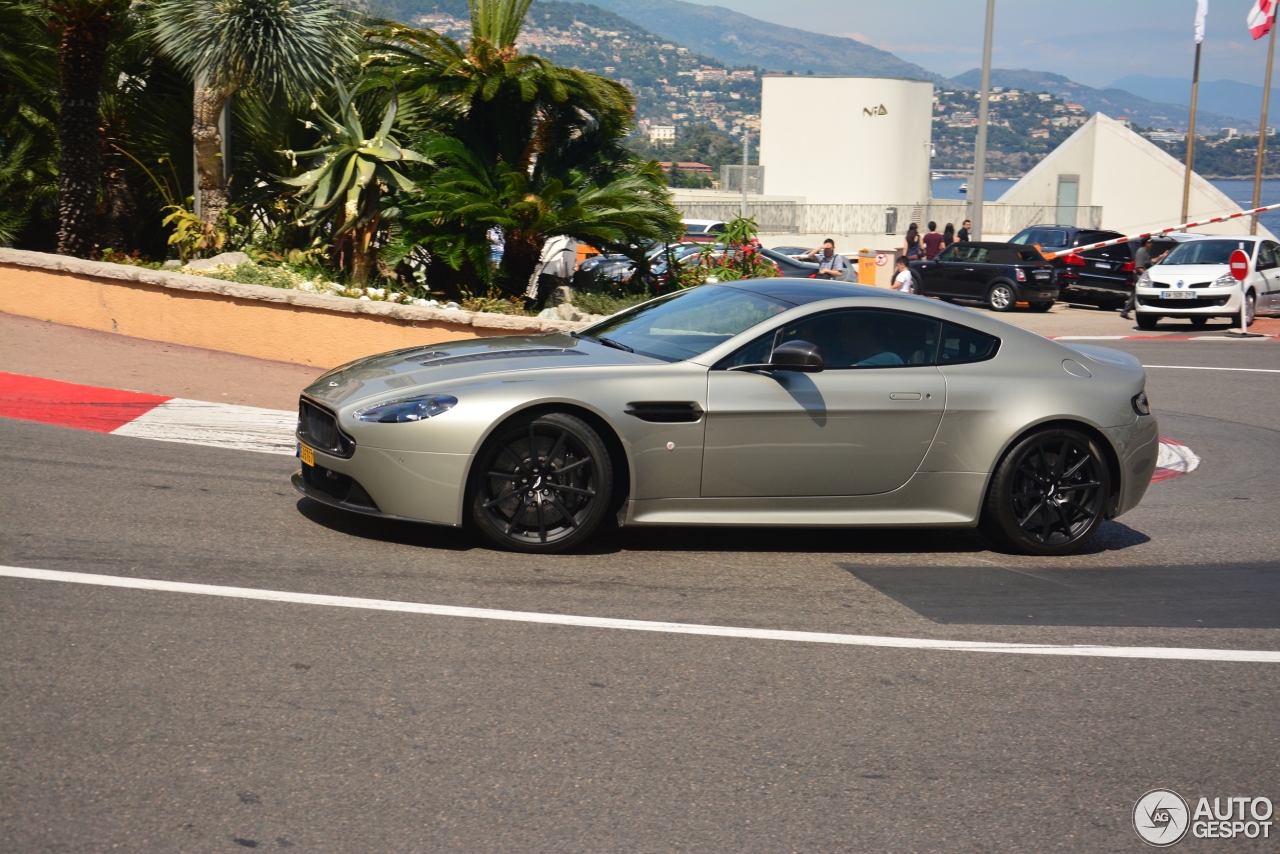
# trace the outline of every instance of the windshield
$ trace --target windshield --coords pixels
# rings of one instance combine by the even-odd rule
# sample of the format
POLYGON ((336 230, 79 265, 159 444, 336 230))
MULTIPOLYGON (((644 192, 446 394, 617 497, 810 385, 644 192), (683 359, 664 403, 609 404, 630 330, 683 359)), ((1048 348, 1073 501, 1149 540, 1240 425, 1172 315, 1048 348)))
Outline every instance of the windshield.
POLYGON ((630 348, 637 353, 671 362, 690 359, 774 316, 792 308, 791 304, 736 288, 707 285, 678 292, 667 297, 644 304, 579 332, 580 336, 630 348))
POLYGON ((1229 257, 1237 248, 1241 248, 1252 257, 1254 242, 1250 240, 1240 240, 1236 239, 1222 240, 1212 239, 1210 240, 1194 240, 1178 244, 1161 263, 1167 265, 1225 265, 1229 263, 1229 257))

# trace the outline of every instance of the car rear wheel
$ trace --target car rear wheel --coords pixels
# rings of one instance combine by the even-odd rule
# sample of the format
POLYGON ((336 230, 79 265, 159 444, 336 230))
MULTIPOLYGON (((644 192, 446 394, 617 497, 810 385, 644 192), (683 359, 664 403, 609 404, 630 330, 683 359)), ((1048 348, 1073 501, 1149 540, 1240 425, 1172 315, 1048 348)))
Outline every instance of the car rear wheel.
POLYGON ((1160 317, 1155 315, 1139 313, 1135 315, 1137 324, 1140 329, 1147 330, 1155 329, 1160 317))
POLYGON ((1028 304, 1032 312, 1047 312, 1053 307, 1054 303, 1053 301, 1039 301, 1028 304))
POLYGON ((1206 316, 1193 316, 1189 318, 1191 325, 1198 327, 1204 327, 1207 323, 1209 318, 1206 316))
POLYGON ((989 537, 1018 552, 1037 555, 1064 555, 1078 550, 1091 538, 1103 521, 1106 502, 1110 492, 1110 473, 1102 451, 1095 441, 1078 431, 1067 429, 1047 429, 1036 432, 1022 440, 1008 452, 996 469, 983 510, 982 529, 989 537))
POLYGON ((591 536, 607 515, 613 484, 612 464, 604 444, 596 432, 582 420, 564 413, 551 413, 512 424, 490 439, 477 457, 472 479, 472 518, 478 529, 500 548, 522 552, 551 553, 569 550, 591 536))
POLYGON ((1011 311, 1016 306, 1016 295, 1011 285, 1003 283, 997 283, 988 290, 987 303, 992 310, 1003 312, 1011 311))

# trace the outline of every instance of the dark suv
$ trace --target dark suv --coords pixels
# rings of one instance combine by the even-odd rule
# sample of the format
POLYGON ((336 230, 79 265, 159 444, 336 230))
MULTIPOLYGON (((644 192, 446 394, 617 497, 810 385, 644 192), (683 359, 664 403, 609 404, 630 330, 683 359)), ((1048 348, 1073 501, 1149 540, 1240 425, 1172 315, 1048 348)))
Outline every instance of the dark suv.
POLYGON ((1037 225, 1024 229, 1012 238, 1011 243, 1038 246, 1042 252, 1060 253, 1051 263, 1055 267, 1063 301, 1096 305, 1107 310, 1122 307, 1133 289, 1135 277, 1133 255, 1137 247, 1136 242, 1118 244, 1078 253, 1070 252, 1071 248, 1123 237, 1119 232, 1058 225, 1037 225))
POLYGON ((944 299, 972 299, 984 301, 993 311, 1011 311, 1017 302, 1027 302, 1034 311, 1048 311, 1058 296, 1054 267, 1033 247, 1009 243, 967 242, 953 244, 931 261, 916 261, 909 264, 917 285, 917 293, 944 299))

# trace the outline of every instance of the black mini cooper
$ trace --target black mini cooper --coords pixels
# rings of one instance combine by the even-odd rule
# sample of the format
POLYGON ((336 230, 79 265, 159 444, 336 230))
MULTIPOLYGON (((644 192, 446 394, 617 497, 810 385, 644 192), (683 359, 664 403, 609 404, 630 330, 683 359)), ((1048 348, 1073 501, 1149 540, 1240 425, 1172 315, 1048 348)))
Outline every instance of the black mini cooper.
POLYGON ((954 299, 981 300, 994 311, 1011 311, 1019 301, 1028 303, 1033 311, 1047 311, 1058 297, 1059 290, 1053 265, 1033 247, 1007 243, 981 242, 954 243, 931 261, 915 261, 910 264, 919 294, 936 297, 949 301, 954 299))

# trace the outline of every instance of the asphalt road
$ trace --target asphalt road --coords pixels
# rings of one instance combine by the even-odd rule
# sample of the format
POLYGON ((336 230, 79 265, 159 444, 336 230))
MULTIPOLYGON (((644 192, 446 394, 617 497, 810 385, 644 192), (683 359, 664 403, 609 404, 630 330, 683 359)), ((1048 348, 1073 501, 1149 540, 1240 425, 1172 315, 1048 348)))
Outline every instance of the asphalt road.
MULTIPOLYGON (((0 578, 0 851, 313 851, 1145 851, 1129 822, 1132 805, 1145 790, 1166 785, 1189 797, 1280 795, 1280 665, 943 652, 656 634, 226 599, 0 578)), ((1047 643, 1280 650, 1280 542, 1277 509, 1280 374, 1150 369, 1148 386, 1165 435, 1190 445, 1204 461, 1193 475, 1153 485, 1140 508, 1107 525, 1091 550, 1070 559, 1033 560, 995 552, 975 532, 620 530, 581 554, 549 558, 497 554, 461 532, 343 517, 300 498, 287 486, 293 460, 0 420, 0 564, 311 593, 553 613, 902 637, 1047 643)), ((1280 344, 1117 342, 1150 364, 1280 369, 1280 344)), ((1279 851, 1272 840, 1183 840, 1179 850, 1279 851)))

